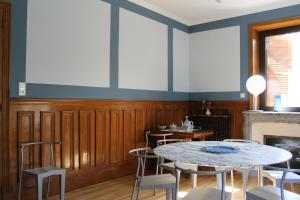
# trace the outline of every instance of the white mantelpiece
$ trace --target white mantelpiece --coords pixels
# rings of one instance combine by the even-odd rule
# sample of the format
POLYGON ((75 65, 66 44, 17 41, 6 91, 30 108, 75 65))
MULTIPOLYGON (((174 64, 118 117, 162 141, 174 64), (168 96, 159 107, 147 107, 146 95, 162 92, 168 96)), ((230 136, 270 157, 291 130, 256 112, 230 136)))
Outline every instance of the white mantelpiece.
POLYGON ((291 137, 300 137, 300 112, 259 112, 243 111, 244 119, 244 124, 243 128, 244 138, 247 139, 254 140, 258 141, 262 143, 264 142, 264 135, 290 136, 291 137))

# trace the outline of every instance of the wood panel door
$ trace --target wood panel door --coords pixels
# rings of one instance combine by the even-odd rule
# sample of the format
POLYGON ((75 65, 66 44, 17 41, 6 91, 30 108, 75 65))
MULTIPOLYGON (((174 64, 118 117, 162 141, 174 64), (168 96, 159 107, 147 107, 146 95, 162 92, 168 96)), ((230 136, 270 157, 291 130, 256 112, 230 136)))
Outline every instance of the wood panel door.
POLYGON ((0 136, 0 152, 1 150, 0 159, 0 190, 1 192, 0 199, 5 199, 4 192, 6 192, 8 188, 7 189, 8 175, 8 101, 9 93, 8 95, 9 87, 9 47, 10 25, 10 6, 8 3, 0 2, 0 78, 0 136))

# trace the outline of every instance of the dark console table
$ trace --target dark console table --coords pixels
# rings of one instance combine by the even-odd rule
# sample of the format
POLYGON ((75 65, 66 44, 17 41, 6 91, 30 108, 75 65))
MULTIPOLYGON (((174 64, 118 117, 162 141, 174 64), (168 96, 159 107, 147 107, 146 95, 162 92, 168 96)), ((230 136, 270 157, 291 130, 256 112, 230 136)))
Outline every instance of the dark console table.
POLYGON ((221 140, 225 139, 230 138, 231 122, 231 116, 229 115, 209 115, 211 116, 203 115, 191 115, 190 117, 189 115, 189 120, 193 121, 195 126, 198 126, 205 130, 211 130, 214 132, 214 136, 213 136, 215 140, 221 140))

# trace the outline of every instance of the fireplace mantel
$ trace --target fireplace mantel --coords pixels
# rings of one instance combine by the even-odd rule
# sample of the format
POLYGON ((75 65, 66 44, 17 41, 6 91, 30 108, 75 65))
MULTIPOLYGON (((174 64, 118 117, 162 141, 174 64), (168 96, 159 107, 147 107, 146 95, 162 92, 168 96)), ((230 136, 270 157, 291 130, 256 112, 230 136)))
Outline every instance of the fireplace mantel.
POLYGON ((253 123, 281 123, 296 124, 300 124, 300 112, 266 112, 268 111, 261 112, 245 111, 243 112, 244 120, 243 130, 244 138, 247 139, 252 139, 252 127, 253 123))

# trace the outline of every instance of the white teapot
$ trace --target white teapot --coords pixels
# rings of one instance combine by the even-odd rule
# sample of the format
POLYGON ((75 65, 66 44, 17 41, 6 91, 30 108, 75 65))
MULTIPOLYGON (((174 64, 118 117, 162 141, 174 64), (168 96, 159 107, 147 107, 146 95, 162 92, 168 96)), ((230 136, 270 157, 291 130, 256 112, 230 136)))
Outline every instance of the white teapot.
POLYGON ((180 122, 182 123, 182 127, 183 129, 188 131, 192 131, 194 127, 193 122, 194 121, 189 121, 188 118, 188 116, 185 116, 186 120, 184 122, 180 122))

